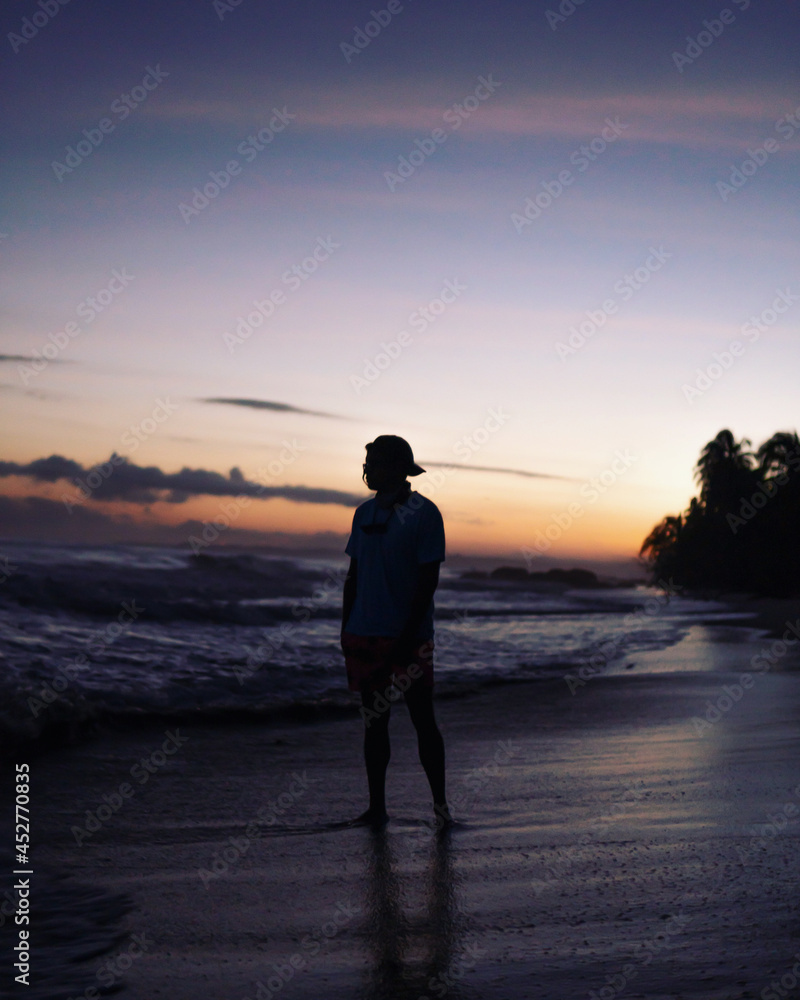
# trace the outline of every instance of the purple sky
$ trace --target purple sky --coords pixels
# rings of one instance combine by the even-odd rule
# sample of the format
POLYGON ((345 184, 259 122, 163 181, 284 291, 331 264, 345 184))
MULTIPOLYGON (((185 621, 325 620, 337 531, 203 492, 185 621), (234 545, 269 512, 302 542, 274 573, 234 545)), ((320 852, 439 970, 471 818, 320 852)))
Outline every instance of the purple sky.
POLYGON ((796 209, 800 116, 796 12, 778 1, 667 4, 558 3, 337 5, 192 2, 101 5, 25 1, 4 14, 7 149, 0 247, 4 256, 0 396, 6 435, 0 460, 4 537, 169 540, 182 545, 201 522, 228 516, 220 541, 338 541, 365 489, 359 478, 364 444, 382 432, 403 434, 429 472, 414 483, 443 509, 451 551, 495 553, 519 559, 544 537, 555 558, 631 557, 654 522, 685 507, 693 492, 692 469, 702 446, 724 426, 759 443, 776 431, 797 428, 797 334, 800 317, 796 209), (95 473, 86 497, 74 486, 115 452, 126 459, 95 473), (246 504, 235 501, 239 482, 256 484, 246 504), (29 466, 55 454, 64 466, 29 466))

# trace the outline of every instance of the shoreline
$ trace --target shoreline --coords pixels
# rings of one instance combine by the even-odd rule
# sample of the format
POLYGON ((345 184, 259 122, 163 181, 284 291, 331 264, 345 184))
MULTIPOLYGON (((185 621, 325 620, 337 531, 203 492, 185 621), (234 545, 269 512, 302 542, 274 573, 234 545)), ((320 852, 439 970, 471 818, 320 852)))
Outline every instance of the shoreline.
POLYGON ((612 987, 624 998, 755 996, 793 963, 796 902, 790 872, 800 860, 797 821, 788 806, 800 806, 796 763, 800 746, 800 678, 794 671, 767 673, 726 708, 725 689, 735 692, 736 672, 702 669, 682 673, 599 675, 572 696, 563 684, 526 683, 491 686, 461 697, 436 700, 447 748, 449 797, 460 826, 443 839, 432 835, 427 788, 404 705, 392 711, 392 758, 387 785, 390 823, 383 835, 331 826, 360 813, 365 803, 359 718, 228 726, 179 724, 180 748, 159 762, 169 725, 115 732, 40 759, 33 767, 38 870, 66 874, 66 884, 131 897, 117 950, 83 964, 88 983, 139 933, 149 944, 123 974, 130 1000, 247 999, 266 995, 327 1000, 435 997, 583 997, 612 987), (123 802, 76 844, 76 834, 116 793, 123 802), (719 717, 699 734, 691 723, 718 704, 719 717), (149 760, 153 771, 141 785, 130 769, 149 760))
POLYGON ((790 624, 795 624, 800 631, 800 597, 792 598, 758 597, 739 597, 735 596, 730 598, 721 598, 725 603, 729 603, 733 610, 745 616, 754 616, 752 620, 754 627, 762 629, 767 632, 770 637, 777 637, 782 634, 790 624))
MULTIPOLYGON (((358 707, 342 686, 341 692, 324 699, 291 702, 285 705, 172 710, 168 709, 150 714, 108 710, 94 710, 90 705, 77 713, 57 702, 53 708, 45 707, 45 728, 40 732, 19 725, 0 734, 0 745, 4 750, 37 758, 86 740, 101 738, 118 729, 132 732, 154 725, 209 725, 230 726, 254 724, 271 724, 287 717, 299 724, 317 720, 349 717, 357 713, 358 707)), ((800 636, 800 598, 759 598, 746 595, 710 596, 706 598, 722 606, 734 617, 721 620, 701 615, 686 621, 688 632, 700 640, 692 642, 685 637, 662 647, 630 654, 628 666, 664 672, 671 660, 683 662, 689 657, 699 656, 707 661, 703 669, 716 669, 727 658, 738 661, 745 659, 744 644, 753 641, 753 655, 778 647, 781 669, 800 668, 800 650, 791 648, 800 636), (721 655, 709 658, 708 653, 717 650, 721 655), (722 650, 725 640, 731 648, 722 650), (780 648, 784 636, 789 640, 780 648)), ((544 688, 561 684, 563 678, 548 677, 463 679, 438 690, 437 700, 450 699, 495 686, 529 684, 544 688)), ((624 667, 590 669, 589 673, 617 675, 624 667)), ((574 677, 581 669, 581 662, 577 661, 568 668, 574 677)), ((692 599, 703 600, 694 593, 692 599)))

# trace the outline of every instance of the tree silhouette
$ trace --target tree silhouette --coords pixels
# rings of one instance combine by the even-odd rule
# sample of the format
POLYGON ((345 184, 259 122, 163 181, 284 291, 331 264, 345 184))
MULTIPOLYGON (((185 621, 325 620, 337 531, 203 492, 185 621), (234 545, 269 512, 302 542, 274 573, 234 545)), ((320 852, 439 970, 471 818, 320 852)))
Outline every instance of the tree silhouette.
POLYGON ((747 438, 737 444, 731 432, 727 429, 719 432, 716 437, 703 448, 695 469, 695 478, 699 480, 701 487, 700 501, 707 514, 722 512, 727 513, 733 503, 740 497, 756 486, 753 453, 744 449, 745 445, 749 447, 751 443, 747 438))
POLYGON ((654 579, 671 579, 675 586, 687 589, 742 590, 775 595, 785 595, 800 592, 800 441, 796 432, 777 432, 753 454, 748 438, 737 442, 730 430, 723 430, 703 448, 694 471, 701 490, 683 514, 669 515, 653 528, 639 550, 654 579))

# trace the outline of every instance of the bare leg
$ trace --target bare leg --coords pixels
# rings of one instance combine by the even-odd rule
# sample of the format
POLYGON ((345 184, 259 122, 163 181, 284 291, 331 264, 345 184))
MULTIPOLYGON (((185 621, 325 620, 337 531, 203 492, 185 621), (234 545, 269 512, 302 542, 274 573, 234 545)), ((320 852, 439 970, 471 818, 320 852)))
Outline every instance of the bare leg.
MULTIPOLYGON (((390 710, 387 708, 375 717, 370 714, 365 720, 364 743, 364 756, 367 773, 370 803, 367 811, 356 821, 372 825, 384 825, 388 818, 385 801, 385 778, 390 756, 389 725, 390 710)), ((371 711, 375 697, 374 693, 362 692, 362 705, 371 711)))
POLYGON ((411 718, 417 732, 419 757, 426 774, 431 790, 438 824, 446 825, 452 822, 446 800, 445 789, 445 758, 444 741, 435 719, 432 689, 417 682, 411 685, 404 694, 411 718))

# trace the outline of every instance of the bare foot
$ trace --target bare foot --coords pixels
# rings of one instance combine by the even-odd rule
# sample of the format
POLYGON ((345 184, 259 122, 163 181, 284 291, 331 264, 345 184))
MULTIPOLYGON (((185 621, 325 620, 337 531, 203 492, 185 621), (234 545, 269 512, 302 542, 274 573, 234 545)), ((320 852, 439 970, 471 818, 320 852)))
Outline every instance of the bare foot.
POLYGON ((353 820, 349 822, 351 826, 368 826, 374 829, 382 829, 388 823, 389 817, 385 811, 376 811, 369 809, 353 820))
POLYGON ((434 804, 435 822, 435 832, 440 833, 449 830, 456 824, 450 813, 449 808, 446 804, 434 804))

